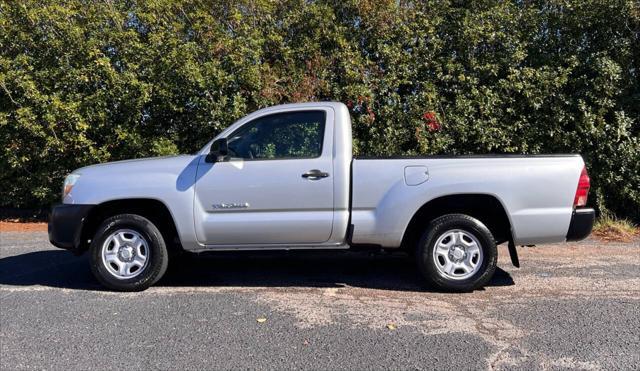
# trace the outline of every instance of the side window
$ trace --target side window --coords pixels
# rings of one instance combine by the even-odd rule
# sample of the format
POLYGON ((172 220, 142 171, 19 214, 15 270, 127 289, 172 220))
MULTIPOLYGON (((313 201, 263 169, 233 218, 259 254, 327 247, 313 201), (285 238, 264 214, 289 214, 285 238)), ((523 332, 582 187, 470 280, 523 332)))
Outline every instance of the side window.
POLYGON ((294 112, 280 113, 261 117, 245 124, 235 132, 228 137, 228 145, 229 153, 232 158, 255 159, 277 159, 312 158, 321 156, 325 125, 325 111, 300 111, 294 112))

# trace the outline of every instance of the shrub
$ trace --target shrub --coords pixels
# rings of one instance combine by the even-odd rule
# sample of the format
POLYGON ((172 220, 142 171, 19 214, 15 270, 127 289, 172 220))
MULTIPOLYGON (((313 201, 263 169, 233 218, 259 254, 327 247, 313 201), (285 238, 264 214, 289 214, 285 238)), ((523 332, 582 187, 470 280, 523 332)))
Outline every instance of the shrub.
POLYGON ((627 242, 632 241, 634 237, 640 235, 640 229, 635 225, 626 219, 620 219, 613 216, 607 212, 603 212, 594 225, 593 231, 593 235, 606 241, 627 242))
POLYGON ((581 153, 587 162, 593 185, 591 201, 599 207, 636 220, 640 219, 640 11, 636 1, 479 1, 467 2, 371 0, 323 1, 268 1, 264 0, 104 2, 89 3, 79 0, 56 2, 26 1, 0 3, 0 138, 2 148, 0 168, 1 206, 40 207, 57 200, 62 178, 72 169, 89 164, 125 158, 195 151, 226 126, 252 110, 273 104, 315 100, 335 100, 347 103, 352 113, 355 154, 378 155, 404 154, 531 153, 581 153))

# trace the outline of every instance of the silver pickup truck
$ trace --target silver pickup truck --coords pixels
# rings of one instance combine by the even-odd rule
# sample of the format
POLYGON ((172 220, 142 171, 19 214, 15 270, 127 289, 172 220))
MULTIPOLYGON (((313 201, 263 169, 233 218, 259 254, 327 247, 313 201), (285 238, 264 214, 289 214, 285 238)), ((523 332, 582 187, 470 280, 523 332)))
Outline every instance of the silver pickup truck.
POLYGON ((222 132, 196 154, 115 162, 85 167, 74 171, 64 180, 62 204, 53 208, 49 224, 49 239, 55 246, 79 253, 89 250, 92 271, 100 282, 111 289, 129 291, 146 289, 162 277, 173 253, 242 250, 343 249, 364 246, 382 249, 403 249, 414 257, 426 282, 436 289, 451 291, 468 291, 483 286, 494 274, 497 258, 497 244, 507 242, 512 262, 518 266, 516 246, 579 240, 589 235, 594 221, 594 209, 585 208, 590 181, 580 155, 516 155, 436 156, 412 158, 353 158, 350 116, 347 107, 340 103, 322 102, 278 106, 262 109, 239 120, 222 132))

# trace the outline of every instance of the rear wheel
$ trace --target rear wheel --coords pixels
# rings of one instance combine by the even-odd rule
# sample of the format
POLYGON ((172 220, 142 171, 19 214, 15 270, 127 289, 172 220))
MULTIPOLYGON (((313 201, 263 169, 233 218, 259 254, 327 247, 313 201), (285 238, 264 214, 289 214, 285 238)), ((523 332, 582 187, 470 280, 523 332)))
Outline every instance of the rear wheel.
POLYGON ((105 220, 98 229, 90 247, 91 255, 91 269, 96 278, 105 286, 112 289, 122 291, 137 291, 144 290, 158 281, 164 274, 167 268, 168 256, 166 245, 162 235, 153 223, 140 215, 130 214, 120 214, 105 220))
POLYGON ((423 235, 417 247, 416 256, 419 269, 428 283, 438 289, 448 291, 470 291, 483 286, 489 281, 495 272, 497 260, 497 249, 493 236, 486 226, 476 219, 464 214, 447 214, 432 221, 423 235))

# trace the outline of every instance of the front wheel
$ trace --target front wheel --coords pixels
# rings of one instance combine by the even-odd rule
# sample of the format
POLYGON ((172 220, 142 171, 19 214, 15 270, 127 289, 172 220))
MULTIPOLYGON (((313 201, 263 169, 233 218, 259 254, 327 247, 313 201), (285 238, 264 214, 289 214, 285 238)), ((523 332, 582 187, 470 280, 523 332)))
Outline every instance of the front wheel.
POLYGON ((97 231, 90 247, 91 257, 91 270, 100 283, 109 288, 120 291, 141 291, 156 283, 165 273, 168 263, 168 253, 162 234, 151 221, 139 215, 131 214, 119 214, 104 221, 97 231))
POLYGON ((432 221, 423 235, 417 247, 416 259, 421 273, 428 283, 441 290, 459 292, 470 291, 483 286, 489 281, 495 272, 497 261, 497 249, 493 236, 486 226, 476 219, 464 214, 447 214, 432 221))

